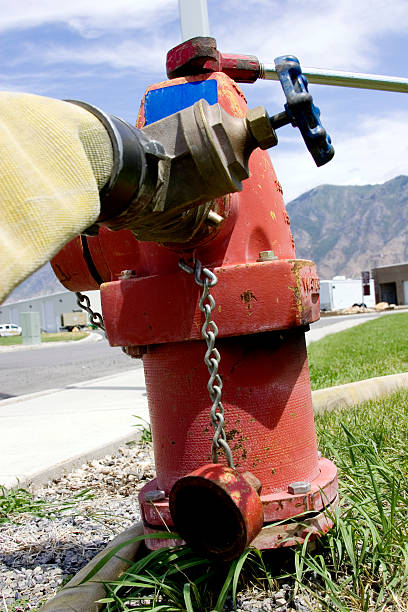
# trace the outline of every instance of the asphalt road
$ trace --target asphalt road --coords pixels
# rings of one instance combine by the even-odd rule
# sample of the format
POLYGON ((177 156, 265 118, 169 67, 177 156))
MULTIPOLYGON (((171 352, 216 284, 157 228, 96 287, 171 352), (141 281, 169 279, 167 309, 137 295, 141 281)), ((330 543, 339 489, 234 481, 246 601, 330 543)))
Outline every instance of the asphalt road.
POLYGON ((97 342, 81 342, 59 343, 54 346, 41 349, 20 350, 0 352, 0 399, 56 388, 60 388, 72 384, 132 369, 142 364, 140 360, 132 359, 124 354, 119 347, 111 348, 105 339, 97 342))
MULTIPOLYGON (((111 348, 105 339, 97 342, 61 343, 42 349, 21 350, 0 352, 0 400, 29 393, 64 387, 68 385, 109 375, 132 369, 141 365, 141 361, 132 359, 125 355, 120 348, 111 348)), ((383 315, 382 313, 325 317, 311 325, 311 330, 319 329, 346 321, 362 322, 383 315)))

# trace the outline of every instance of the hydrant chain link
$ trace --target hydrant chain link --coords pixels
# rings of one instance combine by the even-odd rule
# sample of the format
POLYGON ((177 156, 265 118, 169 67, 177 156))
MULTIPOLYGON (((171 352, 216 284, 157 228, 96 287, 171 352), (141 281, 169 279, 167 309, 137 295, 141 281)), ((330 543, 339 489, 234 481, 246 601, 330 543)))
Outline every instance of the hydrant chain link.
POLYGON ((231 450, 228 444, 224 428, 224 409, 221 400, 223 383, 218 371, 219 364, 221 357, 219 352, 215 347, 215 340, 218 333, 218 328, 215 322, 211 319, 212 313, 215 307, 215 301, 213 297, 210 293, 210 288, 214 286, 218 281, 217 276, 207 268, 203 268, 200 260, 194 260, 194 267, 189 266, 182 258, 179 262, 180 268, 190 274, 194 274, 195 282, 203 288, 199 303, 199 307, 205 316, 205 320, 201 330, 203 339, 206 341, 207 349, 204 358, 204 362, 208 369, 210 376, 207 386, 208 391, 212 404, 210 412, 210 419, 215 431, 212 442, 211 449, 211 455, 213 463, 218 463, 218 450, 221 446, 225 454, 227 461, 229 467, 234 468, 234 464, 231 450))
POLYGON ((77 301, 77 305, 84 310, 90 315, 90 323, 98 327, 105 332, 105 327, 103 318, 101 314, 92 310, 90 304, 90 300, 88 296, 80 292, 76 292, 77 301))

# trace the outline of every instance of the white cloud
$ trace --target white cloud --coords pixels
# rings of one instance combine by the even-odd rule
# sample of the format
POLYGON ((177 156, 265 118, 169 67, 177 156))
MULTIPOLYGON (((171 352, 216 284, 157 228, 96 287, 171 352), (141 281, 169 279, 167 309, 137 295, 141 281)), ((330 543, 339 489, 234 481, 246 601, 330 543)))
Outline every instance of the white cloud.
POLYGON ((97 0, 71 0, 67 3, 53 0, 22 0, 12 3, 7 0, 0 0, 0 7, 1 18, 0 30, 20 29, 54 23, 65 23, 85 36, 99 32, 128 29, 148 29, 153 30, 170 19, 174 15, 177 19, 177 0, 126 0, 97 0))
POLYGON ((356 117, 354 133, 339 132, 332 134, 336 153, 334 159, 323 167, 316 168, 299 134, 298 141, 293 147, 279 150, 279 145, 270 152, 279 180, 283 186, 285 201, 290 201, 302 193, 320 184, 357 185, 381 183, 401 174, 408 175, 408 111, 369 117, 356 117))
POLYGON ((151 39, 147 50, 145 41, 132 40, 128 39, 111 46, 97 42, 88 42, 75 47, 54 44, 42 49, 32 48, 31 53, 37 56, 40 61, 49 64, 69 63, 87 65, 95 65, 106 64, 115 68, 137 68, 147 72, 156 72, 160 70, 164 72, 165 68, 165 56, 168 46, 163 39, 151 39))
MULTIPOLYGON (((383 0, 306 0, 286 0, 284 4, 279 0, 247 0, 237 5, 235 0, 209 0, 210 31, 216 37, 220 51, 255 54, 266 62, 272 62, 276 56, 291 53, 299 56, 303 65, 308 66, 359 71, 375 71, 377 64, 383 60, 384 48, 377 42, 383 35, 404 34, 407 14, 406 0, 394 0, 391 5, 383 0)), ((89 41, 87 50, 81 46, 73 47, 73 56, 77 58, 82 54, 93 64, 101 51, 112 66, 135 66, 130 50, 137 37, 142 36, 139 53, 150 55, 152 39, 162 38, 162 50, 180 42, 180 36, 177 0, 116 0, 113 4, 112 0, 71 0, 65 3, 52 0, 22 0, 12 3, 7 0, 0 0, 1 19, 0 30, 19 29, 48 24, 63 23, 89 41), (91 45, 92 38, 103 37, 105 46, 91 45), (119 33, 121 44, 117 44, 119 33), (109 43, 109 35, 114 37, 109 43)), ((56 45, 52 48, 56 58, 63 57, 66 49, 56 45)), ((46 47, 44 53, 47 61, 50 53, 46 47)), ((37 57, 41 60, 41 51, 37 49, 37 57)))
POLYGON ((276 56, 291 53, 299 56, 304 66, 309 66, 359 71, 371 70, 381 58, 384 49, 375 42, 377 38, 387 34, 398 33, 405 34, 407 7, 405 0, 396 0, 391 4, 382 0, 328 0, 324 3, 319 0, 286 0, 284 6, 280 0, 248 0, 240 6, 238 11, 233 10, 236 3, 231 0, 223 0, 222 5, 226 12, 230 9, 231 19, 223 20, 213 24, 221 51, 237 51, 237 42, 239 40, 240 52, 258 55, 264 62, 272 62, 276 56))

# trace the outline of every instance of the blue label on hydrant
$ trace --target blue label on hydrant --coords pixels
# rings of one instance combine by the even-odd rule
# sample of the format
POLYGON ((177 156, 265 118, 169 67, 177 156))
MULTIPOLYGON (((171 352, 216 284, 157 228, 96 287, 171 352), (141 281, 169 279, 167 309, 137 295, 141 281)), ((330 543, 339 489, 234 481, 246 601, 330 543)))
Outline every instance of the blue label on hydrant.
POLYGON ((145 120, 147 125, 177 112, 192 105, 201 99, 205 99, 210 105, 217 103, 218 99, 217 90, 217 82, 214 78, 202 81, 196 81, 188 83, 166 87, 149 91, 145 97, 145 120))

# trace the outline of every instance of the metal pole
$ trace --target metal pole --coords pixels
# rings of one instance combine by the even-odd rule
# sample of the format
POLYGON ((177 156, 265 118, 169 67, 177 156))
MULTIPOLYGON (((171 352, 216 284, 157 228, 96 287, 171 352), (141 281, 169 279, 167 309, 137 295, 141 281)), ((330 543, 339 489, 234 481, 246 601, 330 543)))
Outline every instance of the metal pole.
POLYGON ((199 36, 210 37, 209 27, 209 23, 207 5, 207 0, 179 0, 179 9, 182 37, 182 41, 188 40, 195 37, 199 36))
MULTIPOLYGON (((302 71, 309 83, 336 86, 355 88, 389 91, 408 93, 408 78, 379 75, 374 75, 310 68, 303 68, 302 71)), ((261 64, 261 78, 268 80, 278 80, 278 78, 274 65, 270 64, 261 64)))

